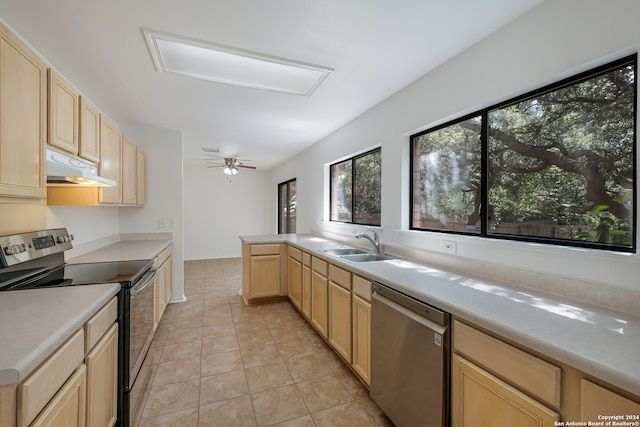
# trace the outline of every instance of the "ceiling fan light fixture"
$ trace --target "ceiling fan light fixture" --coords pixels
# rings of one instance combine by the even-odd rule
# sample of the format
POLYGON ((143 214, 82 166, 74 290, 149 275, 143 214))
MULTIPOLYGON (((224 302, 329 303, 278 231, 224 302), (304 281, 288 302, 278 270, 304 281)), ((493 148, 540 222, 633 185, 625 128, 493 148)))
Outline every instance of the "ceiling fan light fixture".
POLYGON ((235 175, 238 173, 238 169, 235 168, 235 166, 229 167, 228 166, 224 168, 223 171, 226 175, 235 175))
POLYGON ((309 96, 334 69, 275 57, 192 39, 180 36, 142 29, 157 72, 168 72, 194 78, 238 86, 309 96))

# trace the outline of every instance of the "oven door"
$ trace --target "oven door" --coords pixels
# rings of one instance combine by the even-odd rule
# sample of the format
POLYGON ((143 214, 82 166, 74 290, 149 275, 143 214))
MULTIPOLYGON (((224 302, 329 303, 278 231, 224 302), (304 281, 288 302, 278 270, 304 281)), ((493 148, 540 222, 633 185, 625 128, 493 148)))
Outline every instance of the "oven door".
POLYGON ((128 382, 126 386, 127 391, 132 389, 142 366, 153 337, 154 327, 154 282, 156 275, 156 270, 151 268, 134 286, 128 290, 129 298, 129 363, 128 382))

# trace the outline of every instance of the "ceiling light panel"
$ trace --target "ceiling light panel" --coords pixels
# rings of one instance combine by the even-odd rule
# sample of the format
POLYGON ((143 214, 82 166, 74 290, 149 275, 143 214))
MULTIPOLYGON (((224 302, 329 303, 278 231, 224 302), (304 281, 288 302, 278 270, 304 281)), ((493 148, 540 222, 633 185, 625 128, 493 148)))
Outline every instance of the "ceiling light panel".
POLYGON ((227 84, 300 95, 309 96, 328 75, 332 73, 333 69, 268 56, 163 33, 143 30, 149 49, 157 71, 177 74, 194 78, 227 84))

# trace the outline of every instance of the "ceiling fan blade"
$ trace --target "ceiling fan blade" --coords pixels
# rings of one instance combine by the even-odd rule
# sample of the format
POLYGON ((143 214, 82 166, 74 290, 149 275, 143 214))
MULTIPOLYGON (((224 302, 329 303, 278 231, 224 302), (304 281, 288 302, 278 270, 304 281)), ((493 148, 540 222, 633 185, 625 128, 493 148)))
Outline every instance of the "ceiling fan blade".
POLYGON ((240 168, 255 169, 257 168, 254 166, 248 166, 236 164, 236 167, 240 168))

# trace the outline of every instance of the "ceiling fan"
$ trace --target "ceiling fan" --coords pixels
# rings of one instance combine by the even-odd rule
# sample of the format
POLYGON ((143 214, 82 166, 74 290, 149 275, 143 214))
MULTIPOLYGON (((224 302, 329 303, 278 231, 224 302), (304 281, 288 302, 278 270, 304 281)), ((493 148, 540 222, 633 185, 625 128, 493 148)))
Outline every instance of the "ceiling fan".
POLYGON ((238 168, 255 169, 257 168, 254 166, 246 165, 242 162, 249 160, 240 159, 233 157, 225 157, 216 155, 210 153, 214 152, 218 152, 210 149, 203 149, 205 156, 209 156, 213 160, 211 160, 207 159, 208 168, 215 168, 220 167, 224 168, 223 171, 226 175, 234 175, 238 173, 238 168))

